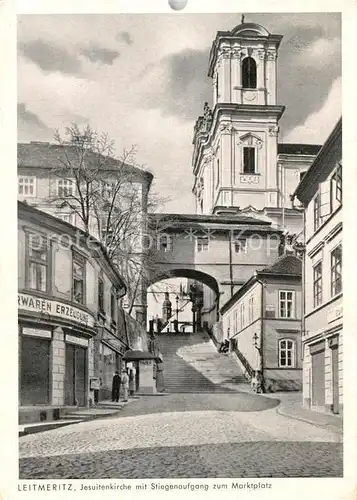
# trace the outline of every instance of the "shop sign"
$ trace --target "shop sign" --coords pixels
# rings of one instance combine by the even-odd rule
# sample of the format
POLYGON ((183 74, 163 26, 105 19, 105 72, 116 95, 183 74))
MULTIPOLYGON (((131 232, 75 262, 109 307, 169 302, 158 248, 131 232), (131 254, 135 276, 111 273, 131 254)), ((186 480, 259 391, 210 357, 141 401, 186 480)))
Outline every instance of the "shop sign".
POLYGON ((58 301, 50 300, 40 298, 26 294, 18 293, 18 307, 22 310, 48 314, 51 316, 58 317, 76 322, 88 327, 94 327, 94 318, 86 312, 80 309, 58 301))
POLYGON ((121 343, 121 341, 112 337, 104 337, 106 338, 102 339, 107 345, 114 349, 123 356, 126 350, 126 349, 125 345, 121 343))
POLYGON ((147 365, 151 365, 153 361, 151 360, 140 360, 140 364, 147 365))
POLYGON ((328 310, 327 315, 327 319, 328 323, 330 323, 342 317, 343 315, 343 307, 341 304, 340 306, 334 307, 328 310))
POLYGON ((66 342, 67 342, 79 345, 86 347, 88 347, 88 339, 84 339, 79 337, 77 337, 70 335, 66 335, 66 342))
POLYGON ((22 329, 22 334, 28 336, 32 336, 46 338, 52 339, 52 334, 50 330, 39 329, 24 327, 22 329))

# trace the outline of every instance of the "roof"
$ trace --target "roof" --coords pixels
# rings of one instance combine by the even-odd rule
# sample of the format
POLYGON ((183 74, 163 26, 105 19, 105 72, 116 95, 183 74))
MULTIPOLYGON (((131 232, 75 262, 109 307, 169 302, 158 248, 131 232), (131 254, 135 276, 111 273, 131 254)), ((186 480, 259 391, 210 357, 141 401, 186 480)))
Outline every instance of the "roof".
POLYGON ((254 283, 259 282, 259 278, 267 278, 272 277, 276 279, 301 278, 302 274, 302 261, 297 257, 293 255, 287 255, 285 254, 271 265, 261 270, 257 270, 227 302, 222 307, 220 311, 222 314, 230 308, 240 298, 249 290, 254 283))
POLYGON ((302 262, 299 258, 294 255, 282 255, 276 262, 270 266, 259 271, 258 271, 257 275, 265 274, 281 276, 286 276, 290 275, 297 276, 302 276, 302 262))
MULTIPOLYGON (((31 142, 29 143, 18 143, 17 154, 18 168, 38 168, 51 169, 64 167, 63 166, 67 158, 71 161, 76 161, 76 147, 53 144, 46 142, 31 142)), ((149 187, 153 179, 153 175, 148 171, 144 170, 132 165, 126 164, 115 158, 88 151, 86 154, 86 161, 94 166, 101 168, 105 171, 117 172, 119 170, 128 174, 134 175, 145 179, 149 187)))
POLYGON ((336 163, 341 161, 342 157, 342 116, 338 121, 324 144, 321 148, 318 154, 309 168, 293 194, 294 199, 296 196, 303 204, 307 205, 310 201, 316 192, 319 184, 326 179, 336 166, 336 163))
POLYGON ((231 34, 237 36, 237 35, 242 36, 255 36, 259 35, 260 36, 269 37, 270 33, 262 26, 258 24, 254 23, 241 23, 241 24, 235 27, 231 32, 231 34))
POLYGON ((320 150, 322 146, 321 145, 305 144, 283 143, 278 143, 278 154, 282 154, 303 155, 317 155, 320 150))
POLYGON ((127 361, 142 360, 150 360, 159 359, 148 351, 132 350, 127 350, 123 356, 123 360, 127 361))

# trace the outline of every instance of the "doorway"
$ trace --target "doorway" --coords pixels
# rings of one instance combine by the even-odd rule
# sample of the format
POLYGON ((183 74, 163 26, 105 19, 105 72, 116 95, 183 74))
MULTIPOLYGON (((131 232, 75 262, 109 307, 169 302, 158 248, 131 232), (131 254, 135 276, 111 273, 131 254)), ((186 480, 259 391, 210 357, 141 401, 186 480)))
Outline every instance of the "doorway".
POLYGON ((71 344, 66 344, 66 362, 65 385, 65 404, 71 406, 86 406, 86 396, 87 362, 87 349, 83 347, 71 344))
POLYGON ((51 341, 33 337, 22 336, 21 343, 21 365, 20 388, 20 405, 26 405, 49 404, 50 398, 50 349, 51 341))
POLYGON ((333 396, 332 407, 332 412, 338 415, 339 411, 339 385, 338 362, 338 345, 334 345, 331 349, 332 365, 332 392, 333 396))
POLYGON ((325 401, 325 356, 324 343, 320 350, 314 352, 311 357, 312 363, 312 402, 311 400, 312 406, 316 407, 319 409, 324 409, 325 401))

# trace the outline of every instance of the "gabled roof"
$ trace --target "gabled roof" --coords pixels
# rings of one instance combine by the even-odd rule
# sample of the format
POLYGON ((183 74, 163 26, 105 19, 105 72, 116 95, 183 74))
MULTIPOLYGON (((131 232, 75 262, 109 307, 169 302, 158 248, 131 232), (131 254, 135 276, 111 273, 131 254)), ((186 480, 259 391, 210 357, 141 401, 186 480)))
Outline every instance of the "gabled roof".
POLYGON ((297 276, 302 276, 302 262, 299 258, 294 255, 288 255, 284 255, 279 258, 275 263, 268 267, 258 271, 258 275, 266 274, 280 276, 286 276, 290 275, 297 276))
MULTIPOLYGON (((31 142, 29 143, 18 143, 17 152, 17 156, 18 168, 33 168, 50 169, 61 168, 69 161, 76 162, 76 147, 59 145, 46 142, 31 142)), ((150 185, 153 179, 153 174, 147 171, 132 165, 126 164, 117 159, 92 152, 86 152, 86 161, 91 165, 96 166, 104 171, 111 172, 119 172, 143 178, 150 185)))
POLYGON ((271 265, 261 270, 257 270, 241 287, 222 307, 219 311, 223 314, 232 306, 257 282, 259 282, 259 278, 266 280, 270 278, 285 280, 290 278, 295 280, 301 278, 302 274, 302 261, 294 255, 289 255, 285 254, 271 265))

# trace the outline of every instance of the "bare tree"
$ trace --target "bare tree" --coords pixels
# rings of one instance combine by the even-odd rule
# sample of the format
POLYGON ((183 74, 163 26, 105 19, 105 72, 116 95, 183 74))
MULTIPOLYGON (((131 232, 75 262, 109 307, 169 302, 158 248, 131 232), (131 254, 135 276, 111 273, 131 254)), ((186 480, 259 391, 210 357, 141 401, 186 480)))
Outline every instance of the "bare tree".
POLYGON ((118 268, 128 286, 127 302, 129 314, 141 299, 149 284, 153 265, 149 246, 144 240, 155 241, 154 229, 148 224, 148 211, 156 211, 162 201, 159 197, 154 195, 148 196, 147 189, 143 189, 143 178, 152 176, 136 163, 136 146, 123 150, 120 158, 115 158, 113 141, 109 140, 108 134, 99 134, 88 126, 82 129, 75 123, 66 128, 64 137, 56 130, 55 141, 58 148, 52 172, 60 182, 57 192, 50 200, 58 207, 66 208, 77 215, 84 231, 97 237, 104 244, 109 257, 118 268))

